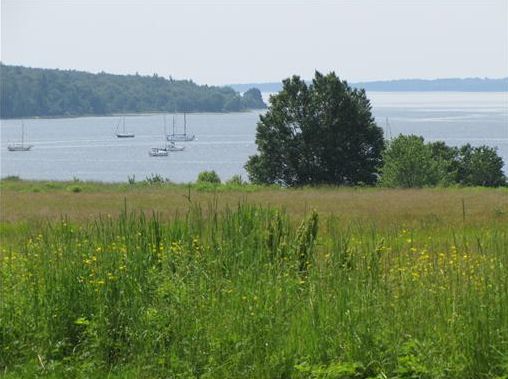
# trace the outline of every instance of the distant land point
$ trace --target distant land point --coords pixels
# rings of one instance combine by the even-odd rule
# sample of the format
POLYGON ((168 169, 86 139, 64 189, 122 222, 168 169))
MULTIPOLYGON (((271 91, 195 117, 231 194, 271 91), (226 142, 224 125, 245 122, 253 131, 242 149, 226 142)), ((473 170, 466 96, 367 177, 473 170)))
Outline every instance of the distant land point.
MULTIPOLYGON (((389 92, 423 92, 428 91, 445 92, 508 92, 508 77, 495 79, 485 78, 464 78, 426 79, 406 79, 356 82, 350 83, 351 87, 362 88, 368 91, 389 92)), ((279 92, 282 88, 282 82, 262 82, 260 83, 228 84, 227 86, 232 88, 236 91, 242 92, 254 87, 257 88, 262 92, 279 92)))

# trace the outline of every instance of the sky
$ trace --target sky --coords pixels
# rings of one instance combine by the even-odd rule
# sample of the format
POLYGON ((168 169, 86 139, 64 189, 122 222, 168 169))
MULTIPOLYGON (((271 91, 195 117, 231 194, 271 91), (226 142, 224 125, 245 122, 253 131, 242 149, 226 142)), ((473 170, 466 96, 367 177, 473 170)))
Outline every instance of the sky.
POLYGON ((74 69, 95 72, 156 74, 177 79, 191 79, 200 84, 224 84, 279 81, 295 73, 308 80, 316 70, 323 72, 334 71, 342 78, 352 82, 408 78, 483 77, 497 78, 508 76, 508 0, 352 0, 348 1, 230 0, 189 1, 132 0, 1 0, 1 59, 3 63, 46 68, 74 69))

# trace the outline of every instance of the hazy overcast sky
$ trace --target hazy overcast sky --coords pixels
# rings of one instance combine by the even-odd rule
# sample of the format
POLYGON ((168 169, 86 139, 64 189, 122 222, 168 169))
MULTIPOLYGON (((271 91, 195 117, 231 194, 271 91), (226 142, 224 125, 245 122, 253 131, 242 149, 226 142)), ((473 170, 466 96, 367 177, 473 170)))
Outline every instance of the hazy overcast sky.
POLYGON ((268 81, 278 81, 294 73, 310 79, 315 69, 326 72, 334 69, 342 78, 352 81, 405 78, 478 77, 508 77, 508 0, 410 0, 288 1, 278 0, 238 1, 85 0, 1 0, 1 58, 4 63, 49 68, 69 68, 97 72, 157 74, 179 78, 190 78, 199 83, 217 84, 268 81))

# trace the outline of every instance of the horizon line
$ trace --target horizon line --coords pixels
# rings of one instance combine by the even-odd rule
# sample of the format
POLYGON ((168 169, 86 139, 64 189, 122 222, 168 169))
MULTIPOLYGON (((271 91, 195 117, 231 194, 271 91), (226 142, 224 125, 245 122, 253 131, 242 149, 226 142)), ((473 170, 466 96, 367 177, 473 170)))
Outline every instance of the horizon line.
MULTIPOLYGON (((92 74, 100 74, 102 73, 110 75, 127 76, 134 76, 136 75, 148 77, 155 75, 168 79, 170 77, 174 80, 182 80, 195 81, 191 78, 176 78, 169 74, 168 77, 155 72, 151 73, 140 73, 137 71, 133 73, 121 73, 107 72, 103 70, 97 71, 83 69, 73 68, 38 67, 34 66, 19 64, 10 64, 0 60, 0 64, 8 66, 15 66, 33 69, 69 71, 74 71, 92 74)), ((466 80, 470 79, 479 80, 508 80, 508 76, 498 77, 490 77, 486 76, 482 77, 477 76, 459 77, 437 77, 431 78, 411 77, 407 78, 385 79, 363 80, 352 80, 342 79, 340 75, 337 76, 343 80, 345 80, 349 83, 355 83, 353 84, 364 83, 389 82, 418 80, 423 81, 452 80, 466 80)), ((218 84, 196 83, 201 85, 205 85, 223 87, 239 85, 260 84, 277 84, 282 83, 282 81, 293 76, 301 76, 297 74, 291 74, 276 81, 258 81, 236 82, 231 82, 218 84)), ((312 81, 312 79, 304 79, 304 81, 308 82, 312 81)), ((334 69, 328 72, 335 72, 334 69)))

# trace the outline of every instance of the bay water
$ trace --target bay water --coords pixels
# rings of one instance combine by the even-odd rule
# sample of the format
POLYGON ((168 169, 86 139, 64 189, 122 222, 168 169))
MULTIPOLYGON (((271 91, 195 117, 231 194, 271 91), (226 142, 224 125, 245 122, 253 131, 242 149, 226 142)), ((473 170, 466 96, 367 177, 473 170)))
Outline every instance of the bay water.
MULTIPOLYGON (((6 145, 21 140, 21 120, 1 120, 0 125, 1 150, 0 177, 17 176, 24 179, 70 180, 74 178, 107 182, 126 182, 130 176, 140 181, 153 174, 157 174, 174 182, 188 182, 195 181, 199 172, 206 170, 215 170, 224 181, 237 173, 246 178, 244 166, 249 156, 256 153, 255 137, 257 124, 261 110, 238 113, 196 113, 187 115, 188 133, 196 135, 197 139, 191 142, 179 143, 185 146, 185 151, 169 153, 168 157, 150 157, 147 150, 164 144, 164 119, 162 114, 141 114, 125 116, 126 130, 135 134, 135 138, 117 138, 113 132, 121 116, 44 119, 25 119, 25 142, 35 145, 30 152, 9 152, 6 145)), ((508 93, 422 92, 372 92, 367 94, 371 101, 376 122, 384 129, 387 139, 402 134, 414 134, 423 136, 427 141, 441 140, 450 145, 460 146, 466 143, 496 147, 504 160, 506 173, 508 166, 508 93)), ((175 115, 175 123, 178 134, 183 132, 183 115, 175 115)), ((172 132, 172 115, 167 115, 166 132, 172 132)))

